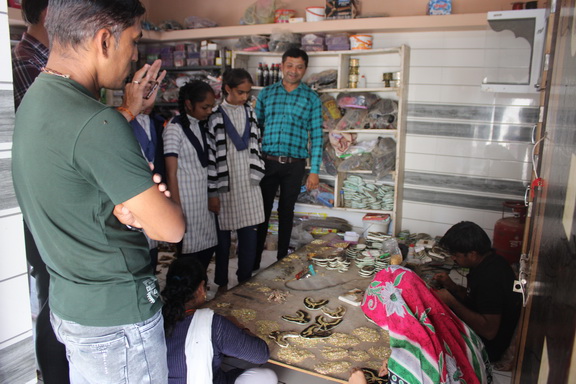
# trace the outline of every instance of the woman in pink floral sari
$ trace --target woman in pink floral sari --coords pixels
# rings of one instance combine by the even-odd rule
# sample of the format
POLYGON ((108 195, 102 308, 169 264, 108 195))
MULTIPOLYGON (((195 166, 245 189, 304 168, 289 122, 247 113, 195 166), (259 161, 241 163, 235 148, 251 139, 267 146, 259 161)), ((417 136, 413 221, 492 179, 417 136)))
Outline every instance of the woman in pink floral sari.
MULTIPOLYGON (((491 369, 487 354, 480 338, 447 307, 413 271, 399 266, 390 266, 377 274, 367 289, 362 305, 362 309, 367 317, 381 327, 389 331, 390 339, 391 355, 387 363, 389 382, 393 384, 447 383, 488 384, 492 382, 491 369)), ((361 374, 356 372, 353 377, 361 374)))

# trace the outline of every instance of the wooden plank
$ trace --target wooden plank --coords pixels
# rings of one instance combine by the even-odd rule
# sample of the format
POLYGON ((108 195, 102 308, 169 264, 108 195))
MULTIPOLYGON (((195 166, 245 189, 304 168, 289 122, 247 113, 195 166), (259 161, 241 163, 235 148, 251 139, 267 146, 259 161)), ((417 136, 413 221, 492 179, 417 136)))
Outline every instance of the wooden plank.
POLYGON ((486 13, 475 13, 473 14, 458 14, 438 16, 428 16, 380 17, 337 20, 328 20, 316 22, 270 24, 242 25, 160 32, 152 31, 144 31, 144 38, 149 41, 178 41, 200 39, 215 39, 236 38, 240 36, 259 35, 266 35, 279 32, 305 33, 348 32, 367 32, 376 33, 405 32, 432 31, 477 30, 486 30, 488 26, 486 13))

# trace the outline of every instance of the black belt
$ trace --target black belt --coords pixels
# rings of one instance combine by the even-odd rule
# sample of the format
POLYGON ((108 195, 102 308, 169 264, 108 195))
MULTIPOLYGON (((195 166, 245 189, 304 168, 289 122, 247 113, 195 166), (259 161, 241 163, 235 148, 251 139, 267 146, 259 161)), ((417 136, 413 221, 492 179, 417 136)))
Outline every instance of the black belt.
POLYGON ((276 156, 265 154, 264 153, 264 158, 268 160, 275 161, 281 164, 287 164, 305 161, 305 159, 289 157, 287 156, 276 156))

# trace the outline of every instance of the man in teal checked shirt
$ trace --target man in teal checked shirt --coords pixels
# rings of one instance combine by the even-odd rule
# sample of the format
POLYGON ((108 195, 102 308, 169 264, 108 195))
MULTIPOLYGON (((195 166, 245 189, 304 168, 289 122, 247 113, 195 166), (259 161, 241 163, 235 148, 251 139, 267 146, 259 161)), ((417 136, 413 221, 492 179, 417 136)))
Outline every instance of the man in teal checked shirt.
POLYGON ((310 158, 310 171, 306 183, 307 190, 312 190, 318 187, 319 179, 318 175, 322 154, 322 120, 321 103, 316 93, 301 81, 308 67, 308 53, 294 47, 283 54, 281 69, 283 76, 282 80, 263 89, 258 96, 256 111, 258 121, 263 130, 262 141, 262 151, 265 162, 265 174, 260 184, 264 201, 265 221, 258 228, 258 250, 254 270, 259 268, 274 200, 279 186, 280 192, 277 211, 279 219, 278 248, 277 258, 281 259, 287 255, 292 229, 295 203, 299 194, 306 169, 306 159, 310 158))

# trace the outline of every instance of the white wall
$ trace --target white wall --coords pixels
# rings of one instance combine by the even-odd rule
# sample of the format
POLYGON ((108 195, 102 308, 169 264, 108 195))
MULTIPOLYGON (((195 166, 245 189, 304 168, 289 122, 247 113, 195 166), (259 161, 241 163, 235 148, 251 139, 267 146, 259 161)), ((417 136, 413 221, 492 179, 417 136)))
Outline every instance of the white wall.
POLYGON ((15 202, 10 170, 11 148, 11 133, 13 128, 14 110, 10 47, 7 8, 6 1, 0 1, 0 112, 3 123, 0 127, 0 292, 0 352, 11 345, 31 337, 32 333, 27 266, 25 257, 22 215, 15 202))
MULTIPOLYGON (((454 32, 427 32, 374 34, 374 48, 390 48, 405 44, 411 48, 408 101, 404 196, 402 228, 415 232, 423 232, 434 236, 443 234, 452 225, 463 220, 475 221, 492 236, 495 222, 502 217, 502 202, 508 200, 522 200, 531 175, 530 134, 538 115, 539 94, 508 94, 483 92, 481 88, 482 78, 494 73, 528 74, 528 45, 525 39, 516 39, 510 30, 499 33, 491 31, 458 31, 454 32)), ((350 214, 333 211, 333 216, 346 217, 354 226, 361 227, 362 214, 350 214)), ((311 211, 311 207, 297 207, 297 210, 311 211)), ((375 78, 375 73, 365 73, 367 78, 375 78)), ((375 71, 371 68, 364 71, 375 71)))
POLYGON ((407 174, 405 189, 422 190, 433 189, 439 194, 450 196, 440 204, 410 200, 410 193, 405 192, 406 198, 403 207, 403 227, 415 232, 425 232, 433 235, 441 235, 453 224, 462 220, 475 221, 492 235, 494 224, 501 216, 501 204, 493 202, 484 208, 482 201, 491 200, 523 199, 522 187, 530 178, 530 144, 526 139, 526 134, 536 122, 539 94, 506 94, 482 92, 480 85, 485 76, 496 71, 527 72, 527 44, 525 39, 516 39, 510 30, 499 33, 491 31, 460 31, 376 35, 375 48, 382 48, 403 44, 411 46, 410 80, 408 95, 409 106, 405 170, 407 174), (443 114, 415 113, 423 105, 436 105, 449 111, 453 105, 459 109, 453 115, 443 114), (443 126, 461 125, 470 129, 464 133, 461 126, 440 134, 421 131, 425 123, 430 123, 430 130, 443 126), (409 172, 427 174, 437 182, 432 185, 417 183, 408 176, 409 172), (441 182, 444 177, 461 181, 460 186, 441 182), (502 49, 506 51, 506 55, 501 55, 502 49), (530 117, 522 118, 526 113, 530 117))

